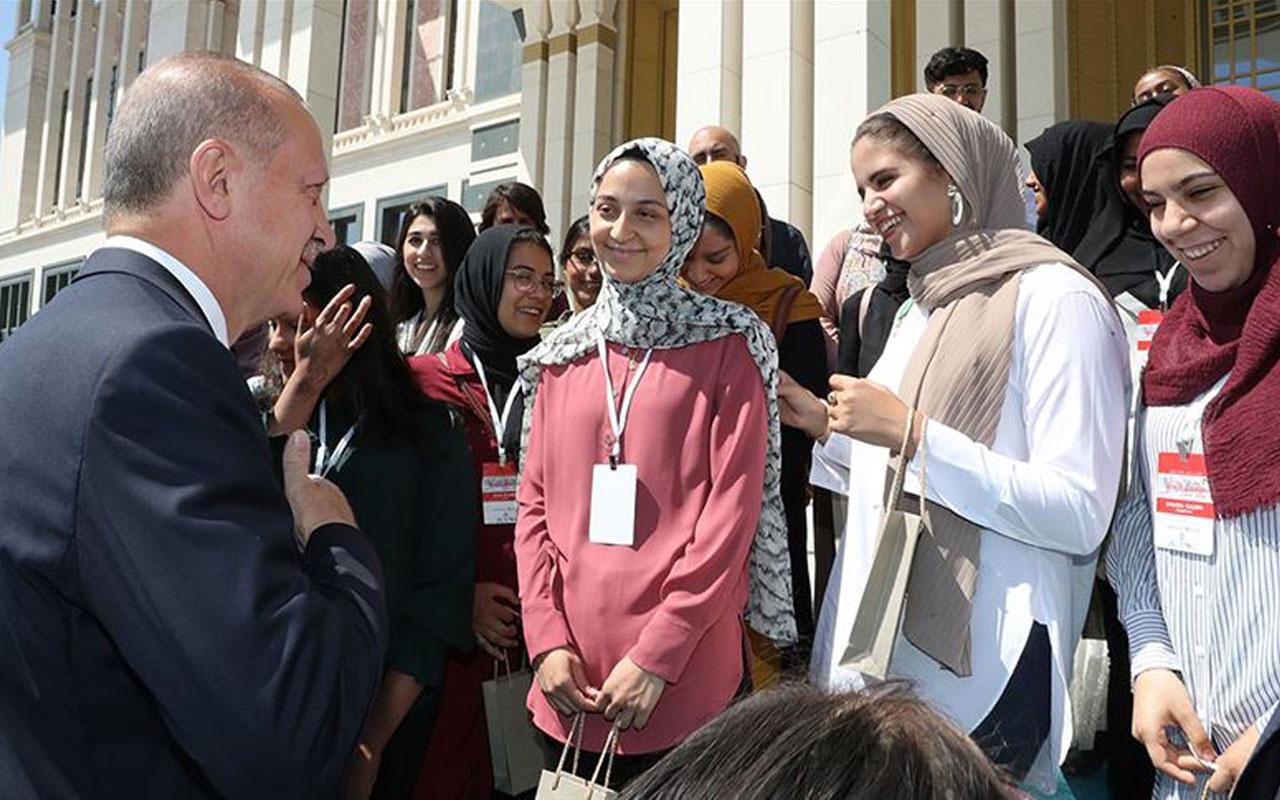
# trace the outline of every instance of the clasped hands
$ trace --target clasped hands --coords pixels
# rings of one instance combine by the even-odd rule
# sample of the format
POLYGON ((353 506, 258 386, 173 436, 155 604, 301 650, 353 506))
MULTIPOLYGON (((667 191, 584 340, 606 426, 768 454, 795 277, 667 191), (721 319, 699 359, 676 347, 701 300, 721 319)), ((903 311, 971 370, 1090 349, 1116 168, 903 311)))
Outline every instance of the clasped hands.
MULTIPOLYGON (((891 389, 871 381, 838 374, 830 377, 829 384, 831 390, 825 401, 815 396, 785 373, 781 371, 778 389, 779 411, 782 424, 801 430, 814 440, 823 441, 834 431, 875 446, 885 447, 895 451, 901 446, 909 409, 891 389)), ((924 417, 917 413, 914 418, 906 455, 909 459, 913 454, 922 434, 924 417)))
POLYGON ((579 655, 572 648, 562 647, 543 653, 533 662, 539 686, 551 706, 561 714, 572 715, 580 712, 601 713, 621 730, 633 727, 639 730, 644 728, 665 688, 665 680, 643 669, 626 657, 617 664, 599 689, 590 686, 586 679, 584 665, 579 655))

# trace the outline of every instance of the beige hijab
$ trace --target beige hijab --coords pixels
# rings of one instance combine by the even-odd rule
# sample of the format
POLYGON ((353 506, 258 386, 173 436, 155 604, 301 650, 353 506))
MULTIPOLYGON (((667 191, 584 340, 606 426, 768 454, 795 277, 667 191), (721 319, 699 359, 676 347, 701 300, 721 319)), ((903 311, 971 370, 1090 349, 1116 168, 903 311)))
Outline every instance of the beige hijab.
MULTIPOLYGON (((1061 263, 1090 278, 1104 300, 1108 295, 1089 272, 1040 236, 1022 228, 1026 216, 1016 146, 1000 128, 973 111, 935 94, 918 94, 894 100, 876 112, 891 114, 913 132, 948 172, 963 198, 964 213, 952 233, 913 260, 907 280, 912 298, 931 313, 926 330, 908 362, 899 395, 928 416, 988 446, 993 444, 1007 389, 1020 273, 1043 263, 1061 263)), ((977 525, 930 501, 925 511, 929 532, 921 536, 910 575, 903 633, 912 643, 960 676, 971 675, 971 633, 972 601, 979 561, 980 531, 977 525)))

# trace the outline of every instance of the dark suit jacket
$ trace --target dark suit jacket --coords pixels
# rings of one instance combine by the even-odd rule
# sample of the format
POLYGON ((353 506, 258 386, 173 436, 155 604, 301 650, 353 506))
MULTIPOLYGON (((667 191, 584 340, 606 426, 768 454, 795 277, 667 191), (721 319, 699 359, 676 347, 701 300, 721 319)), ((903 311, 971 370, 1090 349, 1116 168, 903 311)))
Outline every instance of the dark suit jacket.
POLYGON ((1261 732, 1258 743, 1250 760, 1241 774, 1231 796, 1233 800, 1275 800, 1280 797, 1280 713, 1275 713, 1272 717, 1267 727, 1261 732))
POLYGON ((770 266, 780 267, 803 281, 806 287, 811 284, 813 273, 810 253, 803 236, 799 230, 785 221, 770 217, 769 221, 771 242, 770 266))
POLYGON ((73 284, 0 347, 0 791, 4 798, 326 797, 335 795, 381 673, 386 625, 379 564, 371 545, 353 528, 334 524, 316 531, 302 555, 295 547, 290 509, 274 472, 264 431, 232 354, 214 338, 194 301, 162 266, 129 250, 103 248, 92 255, 73 284))

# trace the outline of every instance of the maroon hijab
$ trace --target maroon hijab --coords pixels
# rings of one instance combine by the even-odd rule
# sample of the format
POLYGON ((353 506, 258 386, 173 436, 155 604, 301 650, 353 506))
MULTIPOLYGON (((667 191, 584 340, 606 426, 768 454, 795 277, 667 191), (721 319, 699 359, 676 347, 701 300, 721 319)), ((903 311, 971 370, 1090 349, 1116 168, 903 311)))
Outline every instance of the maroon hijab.
POLYGON ((1237 87, 1210 87, 1194 90, 1168 106, 1148 128, 1140 147, 1139 164, 1155 149, 1178 148, 1198 156, 1219 174, 1245 210, 1256 236, 1255 270, 1243 286, 1222 292, 1209 292, 1191 280, 1188 291, 1180 295, 1156 332, 1143 378, 1145 401, 1148 406, 1184 405, 1208 389, 1229 372, 1231 377, 1202 415, 1202 432, 1210 485, 1219 517, 1233 517, 1280 502, 1280 426, 1274 423, 1280 408, 1280 301, 1280 240, 1276 234, 1280 215, 1280 184, 1270 171, 1280 160, 1280 104, 1256 90, 1237 87))

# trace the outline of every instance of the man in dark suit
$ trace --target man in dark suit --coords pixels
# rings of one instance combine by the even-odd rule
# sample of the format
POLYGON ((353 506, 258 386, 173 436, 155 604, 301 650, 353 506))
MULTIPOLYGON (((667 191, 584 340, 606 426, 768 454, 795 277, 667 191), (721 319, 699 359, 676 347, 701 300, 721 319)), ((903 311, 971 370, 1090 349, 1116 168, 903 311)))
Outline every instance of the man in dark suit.
MULTIPOLYGON (((801 279, 807 287, 812 281, 812 264, 809 250, 802 233, 788 222, 768 216, 766 210, 766 224, 762 226, 762 253, 767 249, 766 257, 770 266, 776 266, 801 279)), ((687 151, 698 166, 714 161, 731 161, 746 169, 747 159, 741 152, 741 148, 736 136, 726 128, 716 125, 708 125, 697 130, 690 140, 687 151)))
MULTIPOLYGON (((185 53, 153 65, 132 84, 115 115, 106 151, 103 208, 109 240, 91 255, 74 283, 0 347, 0 737, 0 796, 8 798, 330 797, 336 795, 381 672, 386 626, 380 566, 336 486, 306 474, 310 454, 305 435, 296 432, 287 447, 282 491, 262 425, 227 343, 268 317, 299 308, 313 254, 333 241, 320 196, 328 173, 318 129, 292 88, 254 67, 215 54, 185 53)), ((327 310, 322 326, 341 336, 350 308, 327 310)))

